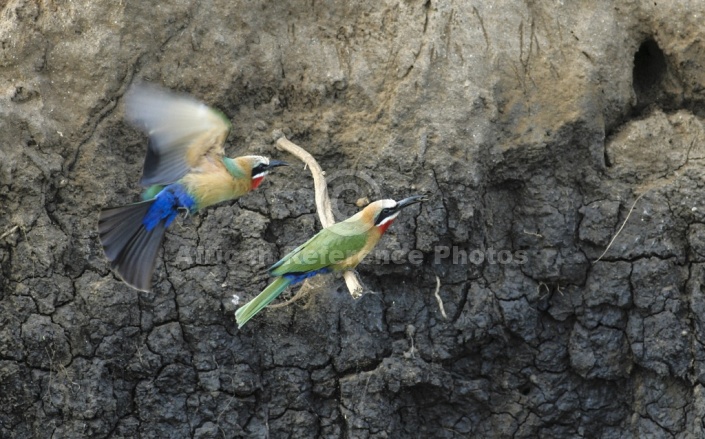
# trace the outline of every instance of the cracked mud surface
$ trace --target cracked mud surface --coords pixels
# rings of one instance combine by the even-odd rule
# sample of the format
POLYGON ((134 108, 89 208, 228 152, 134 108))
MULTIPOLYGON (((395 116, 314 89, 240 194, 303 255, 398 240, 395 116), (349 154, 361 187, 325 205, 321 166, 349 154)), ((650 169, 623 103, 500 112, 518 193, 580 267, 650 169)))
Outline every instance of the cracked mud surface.
POLYGON ((136 2, 41 2, 10 0, 0 11, 0 437, 195 437, 459 438, 472 437, 702 437, 705 429, 705 182, 705 41, 702 2, 434 2, 360 2, 354 6, 299 2, 168 2, 156 7, 136 2), (418 192, 431 193, 431 200, 402 214, 358 272, 369 293, 354 302, 338 276, 317 280, 317 294, 287 307, 264 311, 239 331, 234 324, 232 294, 248 301, 267 284, 266 267, 318 230, 310 175, 297 165, 272 175, 256 193, 173 224, 158 261, 154 292, 140 293, 120 283, 109 270, 98 243, 96 225, 99 208, 136 201, 146 138, 124 122, 124 92, 140 79, 192 94, 224 112, 234 123, 226 148, 230 155, 261 154, 294 161, 273 147, 272 131, 278 129, 314 155, 327 172, 340 216, 353 214, 357 198, 403 197, 418 192), (433 294, 439 277, 446 320, 433 294), (421 263, 409 262, 412 249, 422 252, 421 263))

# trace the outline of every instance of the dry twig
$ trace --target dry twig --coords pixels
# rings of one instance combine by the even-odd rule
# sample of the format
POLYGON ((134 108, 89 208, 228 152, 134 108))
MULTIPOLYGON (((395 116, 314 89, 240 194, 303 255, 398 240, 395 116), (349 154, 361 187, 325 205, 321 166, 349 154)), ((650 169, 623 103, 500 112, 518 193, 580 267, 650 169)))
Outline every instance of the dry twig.
POLYGON ((593 262, 593 264, 599 261, 603 258, 610 248, 625 226, 635 207, 637 203, 648 191, 646 191, 637 197, 631 207, 624 221, 620 227, 610 241, 608 245, 601 255, 593 262))
POLYGON ((20 226, 16 225, 14 226, 5 232, 1 235, 0 236, 0 240, 10 235, 19 229, 19 227, 20 226))
MULTIPOLYGON (((302 148, 288 140, 282 133, 276 142, 277 147, 282 150, 286 151, 300 159, 309 168, 314 180, 315 199, 317 210, 321 224, 324 228, 334 224, 336 219, 333 216, 331 204, 323 171, 313 156, 302 148)), ((363 288, 355 272, 351 270, 343 272, 343 276, 347 286, 348 290, 352 297, 356 299, 362 296, 363 288)), ((292 302, 298 299, 299 293, 297 293, 287 304, 292 302)), ((303 286, 299 291, 305 290, 303 286)))

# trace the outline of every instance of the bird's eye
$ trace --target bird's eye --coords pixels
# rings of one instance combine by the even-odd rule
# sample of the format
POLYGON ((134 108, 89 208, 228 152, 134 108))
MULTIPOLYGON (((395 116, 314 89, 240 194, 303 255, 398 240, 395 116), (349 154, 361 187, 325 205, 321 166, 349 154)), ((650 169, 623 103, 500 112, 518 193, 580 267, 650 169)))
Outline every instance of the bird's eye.
POLYGON ((394 209, 392 208, 384 208, 379 211, 379 212, 375 219, 375 225, 377 225, 381 223, 388 217, 394 213, 394 209))
POLYGON ((252 169, 252 176, 257 175, 263 172, 267 169, 267 165, 263 163, 261 163, 257 165, 252 169))

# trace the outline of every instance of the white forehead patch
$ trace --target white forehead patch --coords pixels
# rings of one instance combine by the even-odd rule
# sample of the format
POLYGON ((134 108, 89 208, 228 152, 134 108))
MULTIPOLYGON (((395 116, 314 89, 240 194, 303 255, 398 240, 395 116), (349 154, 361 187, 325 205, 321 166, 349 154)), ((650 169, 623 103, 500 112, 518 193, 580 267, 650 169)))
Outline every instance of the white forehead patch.
POLYGON ((395 206, 396 206, 396 202, 393 200, 389 199, 385 199, 383 200, 379 200, 372 204, 378 204, 380 210, 386 208, 391 208, 395 206))

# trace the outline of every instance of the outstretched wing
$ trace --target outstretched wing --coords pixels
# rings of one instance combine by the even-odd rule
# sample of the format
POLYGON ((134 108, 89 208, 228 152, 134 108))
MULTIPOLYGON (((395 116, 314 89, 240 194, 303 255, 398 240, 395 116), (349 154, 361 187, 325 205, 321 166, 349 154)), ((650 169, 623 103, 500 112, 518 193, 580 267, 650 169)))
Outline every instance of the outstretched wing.
POLYGON ((365 248, 368 240, 368 233, 350 233, 348 224, 341 222, 322 230, 308 241, 292 251, 269 269, 271 275, 278 276, 289 274, 303 274, 334 266, 359 253, 365 248))
POLYGON ((140 183, 145 187, 157 184, 164 185, 175 182, 182 177, 192 168, 197 167, 205 155, 220 156, 224 155, 224 143, 231 127, 229 120, 221 113, 188 96, 174 93, 152 86, 138 85, 131 88, 126 97, 126 115, 129 122, 145 130, 149 136, 150 140, 140 183))

